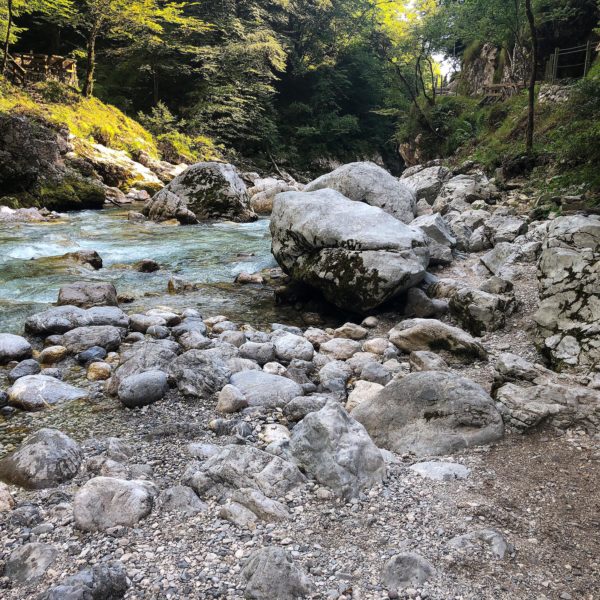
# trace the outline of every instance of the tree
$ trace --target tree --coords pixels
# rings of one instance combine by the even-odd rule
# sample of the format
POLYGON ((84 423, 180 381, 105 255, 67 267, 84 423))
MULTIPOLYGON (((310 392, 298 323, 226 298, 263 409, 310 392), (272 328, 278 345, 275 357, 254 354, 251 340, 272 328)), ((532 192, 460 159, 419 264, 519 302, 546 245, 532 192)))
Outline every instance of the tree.
POLYGON ((538 46, 537 33, 535 19, 532 8, 531 0, 525 0, 525 7, 530 30, 531 42, 531 71, 528 92, 528 116, 526 138, 526 149, 528 154, 532 153, 533 149, 534 121, 535 121, 535 90, 538 52, 538 46))
POLYGON ((15 26, 15 19, 27 14, 38 13, 44 17, 51 18, 55 20, 69 18, 72 8, 72 0, 2 0, 0 3, 0 8, 4 14, 0 18, 0 30, 2 33, 2 44, 3 52, 1 68, 1 73, 5 74, 9 58, 9 54, 10 44, 15 42, 22 29, 15 26))
POLYGON ((159 37, 163 34, 165 25, 172 24, 179 26, 182 30, 201 26, 197 19, 184 16, 181 4, 169 3, 164 4, 156 0, 82 0, 78 5, 78 10, 74 24, 76 28, 85 37, 86 51, 85 78, 81 93, 85 96, 91 96, 93 92, 97 41, 104 36, 119 39, 128 40, 130 44, 139 36, 159 37))

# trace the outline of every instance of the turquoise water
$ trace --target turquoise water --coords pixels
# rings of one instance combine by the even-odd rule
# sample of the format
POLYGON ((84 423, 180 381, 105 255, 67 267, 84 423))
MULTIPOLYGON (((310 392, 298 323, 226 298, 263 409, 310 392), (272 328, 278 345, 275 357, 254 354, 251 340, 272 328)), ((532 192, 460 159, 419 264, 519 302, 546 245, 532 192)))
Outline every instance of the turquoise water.
POLYGON ((134 295, 136 301, 122 307, 128 312, 158 305, 199 308, 205 315, 223 314, 237 321, 249 321, 259 325, 283 318, 294 319, 294 314, 275 306, 271 289, 260 286, 239 286, 232 284, 235 275, 241 271, 255 272, 276 265, 270 251, 269 221, 264 219, 251 223, 241 224, 225 222, 187 226, 178 226, 148 222, 139 223, 127 221, 127 209, 109 209, 100 211, 85 211, 68 214, 58 222, 0 224, 0 331, 20 332, 26 315, 41 311, 56 300, 59 288, 66 283, 80 280, 112 281, 120 294, 134 295), (55 258, 66 253, 84 249, 97 250, 104 262, 104 268, 96 271, 55 258), (171 275, 201 286, 199 290, 190 293, 171 295, 166 290, 171 275), (157 273, 140 273, 130 268, 132 264, 144 258, 154 259, 163 267, 157 273))

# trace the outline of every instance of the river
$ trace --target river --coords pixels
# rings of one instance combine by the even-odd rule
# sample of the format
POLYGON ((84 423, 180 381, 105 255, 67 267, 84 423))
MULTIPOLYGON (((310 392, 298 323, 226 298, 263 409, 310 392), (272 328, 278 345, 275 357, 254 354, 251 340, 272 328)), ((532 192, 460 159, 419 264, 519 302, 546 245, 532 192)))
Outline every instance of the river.
POLYGON ((0 331, 21 333, 24 320, 28 315, 42 310, 56 301, 59 288, 66 283, 80 280, 113 282, 118 292, 135 297, 133 304, 121 306, 128 312, 160 305, 197 308, 206 316, 223 314, 236 321, 248 321, 261 325, 280 319, 294 319, 294 311, 274 305, 272 289, 260 286, 241 286, 232 283, 236 274, 242 271, 254 272, 277 265, 270 252, 269 220, 264 219, 244 224, 225 222, 186 226, 128 221, 126 208, 67 213, 63 219, 53 222, 0 224, 0 331), (76 250, 96 250, 103 259, 104 267, 97 271, 55 258, 76 250), (167 290, 168 281, 173 276, 200 286, 198 290, 179 295, 169 294, 167 290), (144 258, 154 259, 162 266, 161 270, 154 273, 141 273, 131 268, 132 264, 144 258))

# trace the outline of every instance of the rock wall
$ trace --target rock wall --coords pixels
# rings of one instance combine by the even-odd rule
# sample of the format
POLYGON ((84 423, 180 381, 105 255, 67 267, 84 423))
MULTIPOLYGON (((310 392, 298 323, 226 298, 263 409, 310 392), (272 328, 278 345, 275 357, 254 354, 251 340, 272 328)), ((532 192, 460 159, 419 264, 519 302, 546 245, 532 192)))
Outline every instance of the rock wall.
POLYGON ((600 364, 600 217, 577 215, 558 218, 550 224, 538 265, 540 305, 535 317, 538 328, 538 341, 540 349, 555 368, 579 366, 592 367, 600 364))

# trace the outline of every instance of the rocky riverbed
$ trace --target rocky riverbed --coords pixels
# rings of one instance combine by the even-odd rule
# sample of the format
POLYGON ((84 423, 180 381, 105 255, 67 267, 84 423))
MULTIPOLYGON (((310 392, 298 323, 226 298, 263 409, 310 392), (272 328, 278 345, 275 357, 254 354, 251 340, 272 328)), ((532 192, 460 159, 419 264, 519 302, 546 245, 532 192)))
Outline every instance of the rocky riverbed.
MULTIPOLYGON (((312 285, 341 308, 365 308, 369 314, 328 324, 299 302, 289 312, 247 313, 215 310, 189 294, 124 304, 120 280, 102 276, 61 280, 55 305, 29 315, 16 334, 0 334, 0 454, 0 524, 3 598, 218 598, 435 599, 594 599, 600 579, 599 546, 600 398, 593 319, 597 297, 593 275, 600 237, 599 219, 578 214, 546 220, 518 208, 515 195, 497 188, 471 165, 454 174, 437 164, 409 171, 399 185, 367 164, 351 165, 307 186, 307 192, 277 189, 271 223, 275 256, 294 279, 312 285), (360 266, 360 282, 347 277, 348 261, 360 266), (566 305, 560 294, 572 292, 582 303, 566 305), (323 209, 327 202, 339 206, 336 213, 323 209)), ((185 225, 172 241, 201 239, 204 225, 185 225)), ((268 289, 256 283, 238 288, 248 304, 268 289)), ((146 224, 148 259, 156 226, 167 237, 169 225, 146 224)), ((238 226, 265 230, 261 222, 238 226)), ((179 197, 179 215, 187 201, 179 197)))

